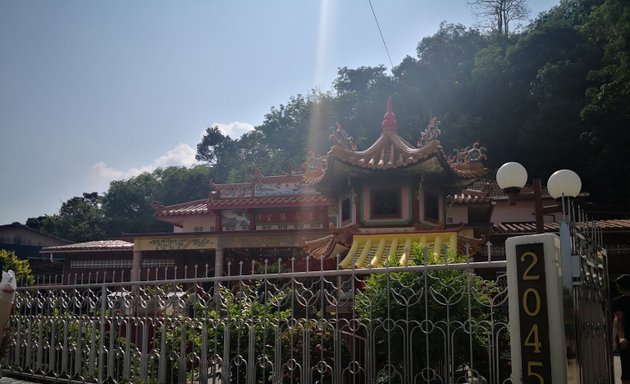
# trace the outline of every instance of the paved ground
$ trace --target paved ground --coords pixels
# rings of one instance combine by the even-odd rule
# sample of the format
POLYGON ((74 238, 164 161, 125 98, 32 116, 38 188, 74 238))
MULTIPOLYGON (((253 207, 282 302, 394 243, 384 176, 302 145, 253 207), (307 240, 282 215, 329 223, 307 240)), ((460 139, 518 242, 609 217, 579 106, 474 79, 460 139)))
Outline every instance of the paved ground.
POLYGON ((1 378, 0 379, 0 384, 31 384, 31 382, 29 382, 21 380, 5 377, 1 378))

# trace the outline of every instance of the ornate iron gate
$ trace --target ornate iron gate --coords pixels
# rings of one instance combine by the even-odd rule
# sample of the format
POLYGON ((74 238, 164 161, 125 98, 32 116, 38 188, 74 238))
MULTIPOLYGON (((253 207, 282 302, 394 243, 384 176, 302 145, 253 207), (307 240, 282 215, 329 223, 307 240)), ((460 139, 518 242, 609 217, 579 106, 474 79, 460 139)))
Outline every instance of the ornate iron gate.
POLYGON ((585 213, 576 206, 563 202, 564 221, 560 225, 560 235, 563 270, 563 284, 566 298, 564 307, 568 365, 567 370, 569 383, 593 384, 607 384, 613 382, 613 375, 611 329, 612 315, 610 308, 610 283, 608 277, 607 254, 603 246, 602 233, 596 222, 590 221, 585 213))

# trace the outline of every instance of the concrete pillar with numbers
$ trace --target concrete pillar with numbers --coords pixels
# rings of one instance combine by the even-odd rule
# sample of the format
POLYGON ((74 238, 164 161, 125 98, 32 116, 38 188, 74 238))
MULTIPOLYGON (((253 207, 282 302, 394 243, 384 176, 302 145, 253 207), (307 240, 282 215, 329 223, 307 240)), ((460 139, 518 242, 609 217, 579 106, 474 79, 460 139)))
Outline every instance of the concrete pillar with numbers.
POLYGON ((567 360, 563 302, 562 263, 560 253, 560 238, 554 234, 538 234, 510 238, 506 242, 509 308, 510 335, 513 383, 567 383, 567 360))

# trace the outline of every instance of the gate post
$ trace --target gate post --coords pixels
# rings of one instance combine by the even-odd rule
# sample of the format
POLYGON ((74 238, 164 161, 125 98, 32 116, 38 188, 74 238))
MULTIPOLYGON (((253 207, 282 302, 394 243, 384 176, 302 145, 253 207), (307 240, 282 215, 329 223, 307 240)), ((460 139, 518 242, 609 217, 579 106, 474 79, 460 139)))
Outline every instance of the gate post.
POLYGON ((513 237, 506 240, 506 248, 511 355, 512 383, 533 383, 537 384, 560 383, 567 383, 567 363, 563 300, 562 262, 560 252, 560 238, 554 234, 537 234, 513 237))

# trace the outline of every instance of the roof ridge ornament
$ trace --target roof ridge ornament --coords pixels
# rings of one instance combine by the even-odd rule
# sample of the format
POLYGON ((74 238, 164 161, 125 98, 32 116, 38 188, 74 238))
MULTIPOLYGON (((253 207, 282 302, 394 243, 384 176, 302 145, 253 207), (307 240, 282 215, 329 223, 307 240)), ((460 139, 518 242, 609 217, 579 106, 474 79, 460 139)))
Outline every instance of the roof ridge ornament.
POLYGON ((448 158, 449 162, 451 163, 466 164, 464 163, 477 162, 487 160, 486 151, 485 147, 481 146, 479 142, 475 142, 470 146, 465 147, 458 150, 453 150, 453 155, 448 158))
POLYGON ((325 157, 316 155, 313 151, 309 151, 306 162, 304 166, 305 170, 305 177, 320 177, 325 172, 327 161, 325 157))
POLYGON ((337 145, 347 150, 352 151, 356 151, 357 148, 354 142, 352 137, 344 130, 339 122, 336 122, 335 127, 331 127, 333 133, 329 137, 333 145, 337 145))
POLYGON ((421 132, 420 138, 417 142, 418 149, 423 146, 434 140, 437 140, 440 135, 441 135, 441 131, 439 127, 440 121, 436 117, 432 117, 426 129, 421 132))
POLYGON ((387 100, 387 111, 384 116, 383 120, 382 125, 383 132, 397 132, 397 121, 394 113, 393 112, 392 103, 392 99, 390 95, 387 100))

